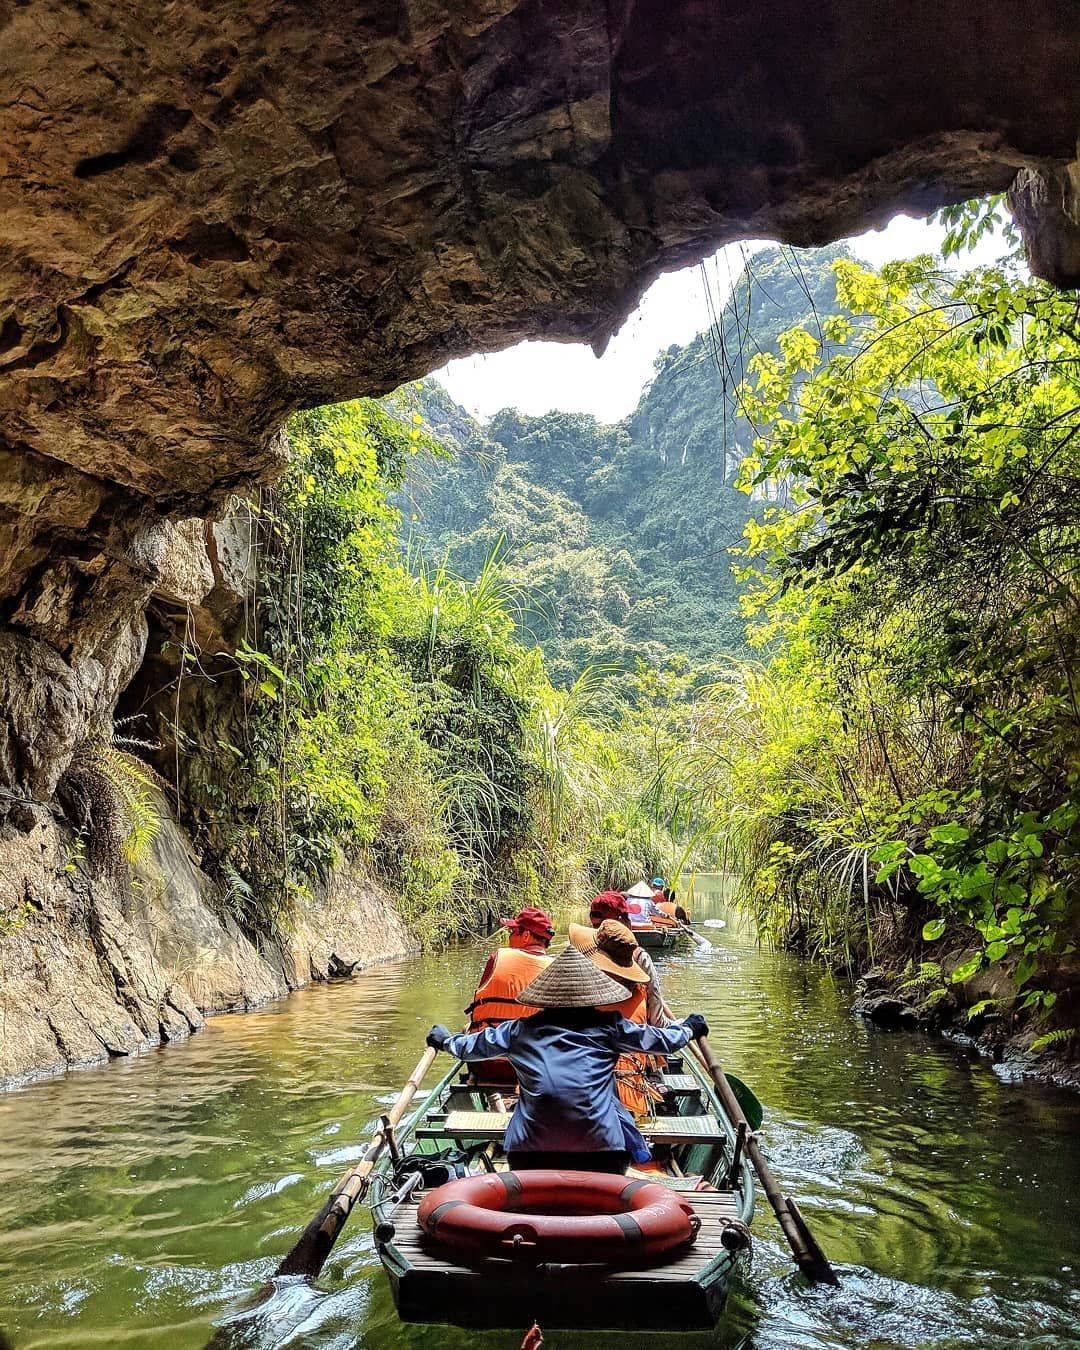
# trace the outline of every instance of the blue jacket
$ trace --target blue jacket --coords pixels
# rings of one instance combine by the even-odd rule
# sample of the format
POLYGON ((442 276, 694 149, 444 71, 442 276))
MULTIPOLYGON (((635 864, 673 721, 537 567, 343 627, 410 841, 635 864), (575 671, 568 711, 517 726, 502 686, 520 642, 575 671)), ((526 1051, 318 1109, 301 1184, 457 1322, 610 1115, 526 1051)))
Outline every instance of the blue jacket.
POLYGON ((569 1152, 628 1150, 635 1161, 645 1161, 650 1155, 644 1139, 616 1095, 614 1068, 621 1053, 669 1054, 681 1049, 692 1038, 689 1029, 681 1022, 665 1028, 633 1024, 614 1013, 602 1013, 592 1009, 550 1009, 473 1033, 451 1035, 444 1048, 457 1058, 475 1061, 505 1056, 514 1067, 520 1084, 520 1097, 505 1134, 504 1147, 508 1151, 569 1152))

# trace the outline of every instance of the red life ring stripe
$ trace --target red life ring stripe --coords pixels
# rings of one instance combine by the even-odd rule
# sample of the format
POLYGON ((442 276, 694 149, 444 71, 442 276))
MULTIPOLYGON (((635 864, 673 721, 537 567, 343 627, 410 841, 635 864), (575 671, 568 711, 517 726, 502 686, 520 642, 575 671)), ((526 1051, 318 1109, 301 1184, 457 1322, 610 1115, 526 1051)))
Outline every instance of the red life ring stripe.
POLYGON ((630 1260, 657 1255, 693 1243, 701 1222, 685 1198, 655 1182, 581 1171, 539 1171, 485 1174, 453 1181, 424 1196, 418 1209, 418 1221, 428 1235, 448 1247, 483 1257, 501 1257, 580 1264, 630 1260))

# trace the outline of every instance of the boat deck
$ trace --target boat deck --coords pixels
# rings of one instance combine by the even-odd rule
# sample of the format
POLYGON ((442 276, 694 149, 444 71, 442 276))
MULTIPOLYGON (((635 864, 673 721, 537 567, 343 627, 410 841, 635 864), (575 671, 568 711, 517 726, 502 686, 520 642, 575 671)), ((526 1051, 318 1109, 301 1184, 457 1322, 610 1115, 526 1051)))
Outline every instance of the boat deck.
POLYGON ((715 1320, 733 1259, 720 1242, 721 1231, 728 1221, 739 1217, 739 1201, 732 1191, 692 1191, 695 1182, 671 1179, 666 1183, 683 1192, 702 1221, 695 1245, 663 1263, 637 1267, 519 1266, 509 1261, 489 1261, 471 1265, 460 1264, 429 1240, 417 1222, 417 1204, 404 1205, 397 1214, 394 1242, 405 1267, 396 1273, 401 1314, 411 1321, 444 1320, 448 1298, 455 1303, 455 1322, 477 1326, 527 1326, 534 1317, 545 1327, 603 1326, 628 1324, 642 1326, 669 1326, 675 1316, 683 1326, 709 1327, 715 1320))
MULTIPOLYGON (((735 1135, 706 1079, 691 1060, 669 1055, 662 1082, 667 1094, 667 1111, 637 1121, 659 1167, 627 1172, 679 1191, 698 1213, 702 1225, 692 1246, 633 1265, 534 1263, 501 1258, 469 1260, 429 1239, 418 1225, 416 1201, 382 1207, 383 1178, 376 1176, 373 1215, 385 1228, 376 1245, 403 1321, 524 1330, 534 1320, 553 1329, 685 1330, 711 1327, 718 1320, 735 1271, 749 1263, 749 1251, 733 1254, 723 1247, 720 1235, 730 1219, 750 1222, 755 1192, 745 1155, 738 1166, 735 1187, 729 1186, 735 1135)), ((446 1148, 480 1147, 488 1165, 502 1171, 508 1164, 501 1150, 514 1090, 476 1085, 469 1072, 452 1069, 403 1127, 398 1145, 432 1155, 446 1148)), ((383 1164, 383 1176, 392 1174, 389 1160, 383 1164)))
MULTIPOLYGON (((433 1116, 430 1124, 417 1129, 417 1138, 451 1139, 460 1142, 501 1142, 510 1120, 510 1112, 453 1110, 444 1116, 433 1116)), ((653 1144, 713 1143, 725 1137, 717 1118, 709 1115, 684 1115, 664 1117, 649 1117, 637 1120, 637 1125, 645 1139, 653 1144)))

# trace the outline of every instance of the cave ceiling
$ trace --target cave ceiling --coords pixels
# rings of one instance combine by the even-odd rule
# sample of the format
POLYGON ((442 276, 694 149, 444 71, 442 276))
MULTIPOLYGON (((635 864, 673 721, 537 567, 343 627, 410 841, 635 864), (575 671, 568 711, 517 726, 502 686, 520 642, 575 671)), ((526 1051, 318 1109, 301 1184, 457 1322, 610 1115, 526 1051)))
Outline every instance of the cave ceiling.
POLYGON ((389 389, 467 351, 499 348, 524 337, 589 341, 599 350, 657 272, 694 262, 725 241, 755 236, 818 245, 889 218, 1012 186, 1035 268, 1061 286, 1080 285, 1073 163, 1080 120, 1080 7, 1072 0, 984 0, 979 5, 925 0, 766 0, 753 4, 700 0, 472 0, 457 4, 379 0, 173 0, 0 0, 0 477, 0 515, 15 542, 6 552, 9 576, 27 578, 46 556, 143 509, 190 516, 273 471, 281 456, 278 428, 293 408, 389 389))

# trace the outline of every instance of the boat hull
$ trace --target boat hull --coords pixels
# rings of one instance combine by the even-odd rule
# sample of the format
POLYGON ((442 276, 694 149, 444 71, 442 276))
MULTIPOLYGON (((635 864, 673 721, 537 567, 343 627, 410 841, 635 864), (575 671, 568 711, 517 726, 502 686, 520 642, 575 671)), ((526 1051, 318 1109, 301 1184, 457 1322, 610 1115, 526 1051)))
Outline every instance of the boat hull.
POLYGON ((666 951, 674 949, 678 944, 683 935, 678 929, 666 928, 634 929, 634 935, 640 947, 649 951, 666 951))
POLYGON ((500 1261, 498 1271, 442 1264, 435 1259, 430 1267, 412 1264, 412 1252, 407 1270, 386 1266, 400 1319, 412 1323, 446 1323, 475 1328, 525 1329, 533 1319, 545 1329, 584 1330, 699 1330, 712 1328, 721 1316, 733 1279, 747 1259, 726 1258, 702 1278, 686 1279, 680 1262, 609 1278, 601 1267, 543 1267, 519 1271, 500 1261))
MULTIPOLYGON (((639 1118, 639 1127, 652 1148, 671 1164, 648 1178, 675 1188, 697 1213, 701 1224, 693 1244, 665 1256, 625 1266, 540 1264, 502 1259, 470 1259, 429 1238, 417 1221, 419 1198, 396 1203, 388 1158, 374 1172, 371 1205, 376 1227, 376 1249, 389 1279, 394 1300, 402 1321, 518 1330, 537 1320, 545 1328, 604 1330, 697 1330, 712 1327, 719 1318, 734 1277, 750 1261, 747 1249, 736 1255, 723 1245, 752 1219, 754 1182, 744 1155, 732 1174, 734 1130, 724 1116, 711 1084, 696 1063, 671 1056, 662 1079, 670 1099, 663 1115, 639 1118)), ((399 1147, 430 1155, 448 1147, 480 1147, 493 1166, 506 1165, 499 1152, 510 1112, 491 1106, 489 1090, 473 1085, 467 1074, 454 1067, 401 1129, 399 1147)))

